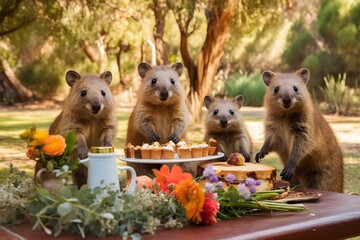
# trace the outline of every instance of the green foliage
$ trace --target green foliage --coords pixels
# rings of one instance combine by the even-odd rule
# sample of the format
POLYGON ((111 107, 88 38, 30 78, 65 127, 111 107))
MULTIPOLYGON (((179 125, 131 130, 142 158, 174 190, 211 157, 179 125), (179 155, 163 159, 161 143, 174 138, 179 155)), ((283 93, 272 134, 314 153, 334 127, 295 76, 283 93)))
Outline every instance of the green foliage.
POLYGON ((322 78, 327 75, 336 75, 346 71, 349 85, 353 86, 359 77, 360 53, 360 47, 359 43, 360 35, 360 1, 322 0, 320 3, 320 7, 317 13, 316 26, 315 30, 310 24, 305 25, 301 19, 294 23, 287 40, 288 44, 286 49, 283 53, 282 59, 292 68, 307 67, 310 71, 313 78, 309 85, 313 87, 317 85, 323 86, 322 78))
POLYGON ((13 224, 20 223, 28 212, 27 205, 27 197, 35 190, 35 186, 32 180, 26 175, 24 171, 20 171, 11 164, 8 170, 0 179, 1 184, 0 187, 0 224, 13 224))
POLYGON ((308 54, 311 53, 312 46, 314 45, 314 39, 310 33, 304 28, 304 22, 300 20, 294 23, 289 33, 287 40, 288 45, 284 52, 282 57, 286 63, 293 68, 301 68, 302 63, 308 54))
POLYGON ((262 79, 261 74, 258 73, 246 74, 242 72, 237 72, 229 77, 225 84, 225 89, 227 97, 234 97, 237 95, 241 95, 244 97, 244 101, 245 105, 250 106, 261 106, 263 102, 263 98, 266 91, 266 87, 262 79))
POLYGON ((311 79, 308 84, 311 88, 315 88, 317 86, 322 86, 324 82, 322 81, 323 77, 328 74, 336 74, 344 68, 344 64, 342 58, 338 55, 330 53, 326 51, 321 51, 316 53, 308 55, 303 61, 302 66, 308 68, 310 71, 311 79))
POLYGON ((333 112, 339 115, 343 115, 349 112, 351 106, 352 100, 349 89, 346 85, 346 74, 340 75, 342 74, 339 74, 337 79, 332 75, 328 75, 324 78, 325 86, 320 88, 323 93, 326 101, 327 102, 328 102, 333 112))
POLYGON ((320 35, 326 39, 330 40, 334 38, 337 32, 341 26, 342 25, 340 17, 339 10, 342 6, 341 2, 337 0, 332 0, 328 1, 322 1, 321 7, 319 12, 318 15, 317 28, 320 35))
POLYGON ((105 186, 96 188, 92 191, 86 185, 79 189, 74 186, 68 186, 63 188, 60 194, 56 195, 51 194, 46 190, 42 188, 38 188, 29 198, 29 213, 35 217, 34 227, 39 226, 47 233, 51 235, 57 236, 64 230, 72 233, 81 234, 83 238, 89 233, 102 237, 111 234, 119 234, 124 237, 134 236, 134 233, 154 233, 158 226, 163 224, 168 227, 177 227, 182 226, 182 219, 179 215, 179 210, 174 201, 174 197, 166 194, 154 194, 150 190, 140 189, 133 194, 122 192, 118 193, 105 186))
POLYGON ((55 62, 51 62, 39 60, 36 60, 30 64, 26 65, 19 69, 19 79, 26 85, 36 92, 37 96, 40 97, 51 96, 62 83, 63 81, 61 76, 63 71, 55 62))

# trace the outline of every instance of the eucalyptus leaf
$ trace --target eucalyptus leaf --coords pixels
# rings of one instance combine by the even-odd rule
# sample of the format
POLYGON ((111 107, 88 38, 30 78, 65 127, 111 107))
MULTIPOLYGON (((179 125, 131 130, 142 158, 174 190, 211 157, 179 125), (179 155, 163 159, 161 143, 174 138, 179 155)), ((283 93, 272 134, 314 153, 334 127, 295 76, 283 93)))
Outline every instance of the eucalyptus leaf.
POLYGON ((73 209, 73 208, 72 204, 68 202, 63 202, 65 203, 60 204, 57 209, 57 211, 60 216, 64 216, 70 213, 73 209))

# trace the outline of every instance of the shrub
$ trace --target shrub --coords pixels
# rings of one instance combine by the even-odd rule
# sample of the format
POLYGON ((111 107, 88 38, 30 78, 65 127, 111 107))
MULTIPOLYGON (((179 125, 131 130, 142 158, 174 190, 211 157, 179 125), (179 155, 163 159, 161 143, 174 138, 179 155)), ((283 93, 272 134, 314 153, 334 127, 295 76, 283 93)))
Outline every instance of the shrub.
POLYGON ((332 112, 337 114, 338 115, 343 115, 348 114, 353 104, 352 103, 352 97, 350 93, 350 89, 346 86, 346 74, 344 73, 343 75, 339 74, 337 79, 332 75, 328 75, 324 78, 325 86, 320 88, 322 92, 323 92, 325 100, 329 105, 332 112))
POLYGON ((242 95, 244 98, 244 104, 248 106, 262 106, 263 100, 264 95, 266 91, 266 87, 263 81, 260 73, 246 74, 240 71, 230 76, 229 77, 225 84, 226 95, 229 97, 233 97, 237 95, 242 95))
POLYGON ((55 92, 59 86, 61 86, 63 80, 62 75, 63 77, 63 71, 62 67, 60 67, 55 63, 44 62, 40 60, 35 60, 35 61, 19 69, 19 78, 21 81, 23 83, 34 91, 38 97, 44 97, 50 94, 55 92))

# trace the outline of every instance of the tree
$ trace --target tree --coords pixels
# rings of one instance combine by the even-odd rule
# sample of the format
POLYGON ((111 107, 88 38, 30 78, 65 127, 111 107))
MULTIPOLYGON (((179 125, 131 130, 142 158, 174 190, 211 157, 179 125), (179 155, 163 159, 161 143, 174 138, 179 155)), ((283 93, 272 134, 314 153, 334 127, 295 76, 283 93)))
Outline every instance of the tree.
POLYGON ((155 24, 153 32, 154 42, 155 40, 156 56, 156 63, 159 65, 163 65, 168 63, 166 54, 165 43, 163 37, 164 37, 165 21, 165 17, 169 10, 168 6, 166 4, 166 0, 153 0, 152 3, 151 7, 153 12, 154 12, 155 24))
POLYGON ((168 5, 174 14, 180 31, 180 51, 184 64, 188 71, 190 83, 190 91, 187 98, 189 110, 194 121, 200 119, 201 109, 204 96, 209 93, 212 87, 213 80, 217 72, 217 69, 224 51, 224 46, 227 39, 228 39, 232 21, 237 10, 237 0, 213 1, 209 1, 204 9, 207 21, 207 29, 206 38, 201 50, 197 57, 196 64, 189 53, 188 39, 192 32, 189 28, 190 24, 193 19, 194 13, 198 6, 196 1, 180 1, 176 3, 172 1, 168 1, 168 5))

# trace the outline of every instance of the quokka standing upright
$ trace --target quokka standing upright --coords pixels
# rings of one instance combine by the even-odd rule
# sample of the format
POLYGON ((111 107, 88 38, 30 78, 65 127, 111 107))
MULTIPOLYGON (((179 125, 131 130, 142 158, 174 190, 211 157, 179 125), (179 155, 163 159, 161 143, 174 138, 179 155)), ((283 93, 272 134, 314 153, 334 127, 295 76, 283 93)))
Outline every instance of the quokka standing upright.
MULTIPOLYGON (((185 100, 185 92, 179 78, 183 71, 183 65, 179 62, 169 65, 164 65, 152 66, 147 63, 140 63, 138 67, 138 72, 142 79, 138 94, 138 99, 129 119, 126 139, 126 143, 130 143, 134 145, 141 145, 145 143, 159 142, 161 145, 171 140, 176 144, 183 138, 185 138, 186 132, 189 122, 189 118, 187 106, 185 100)), ((151 174, 151 168, 159 168, 160 165, 152 165, 128 164, 134 167, 138 174, 151 174)))
POLYGON ((265 141, 261 149, 256 155, 257 162, 267 154, 273 151, 279 155, 285 167, 280 174, 283 179, 289 181, 292 186, 300 184, 306 187, 322 190, 341 192, 343 191, 343 156, 335 136, 332 130, 318 109, 314 106, 309 93, 305 84, 309 81, 310 74, 308 69, 303 68, 293 73, 274 73, 270 71, 266 71, 262 74, 264 83, 268 86, 264 99, 264 105, 266 110, 265 131, 265 141))

